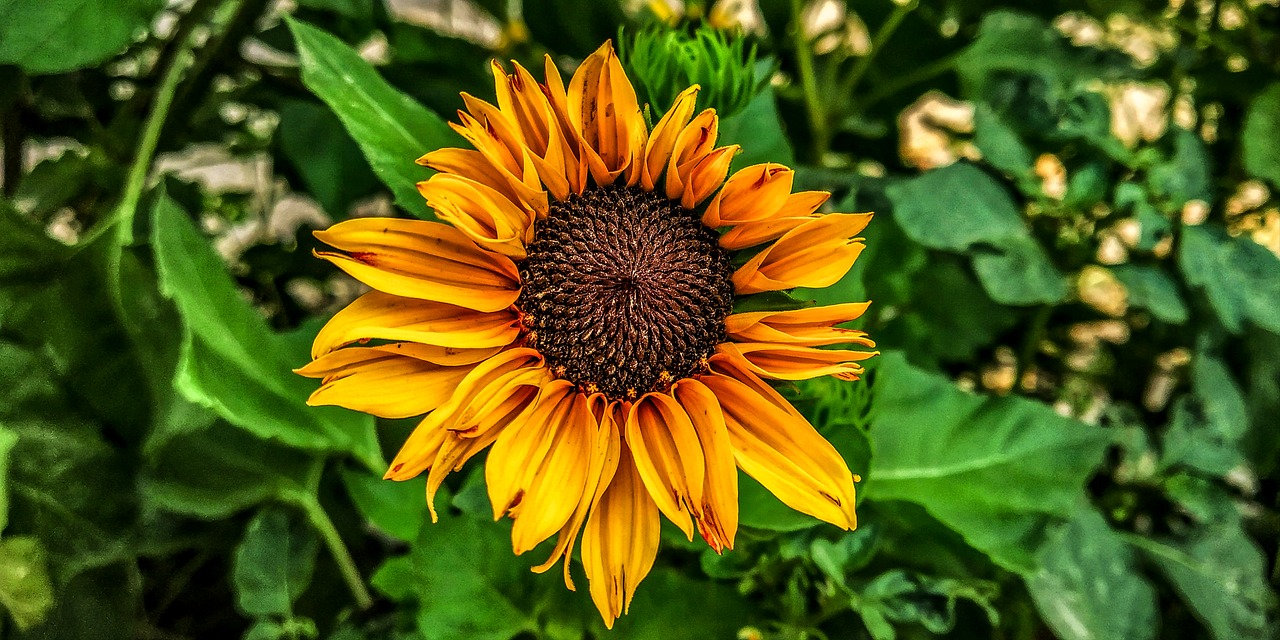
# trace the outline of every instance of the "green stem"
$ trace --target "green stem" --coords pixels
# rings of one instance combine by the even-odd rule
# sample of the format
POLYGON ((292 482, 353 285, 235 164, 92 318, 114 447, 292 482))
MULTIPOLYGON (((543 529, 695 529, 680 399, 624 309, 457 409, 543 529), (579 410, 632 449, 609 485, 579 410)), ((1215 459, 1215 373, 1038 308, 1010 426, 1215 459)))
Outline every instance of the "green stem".
POLYGON ((928 80, 953 69, 959 57, 961 52, 957 52, 938 59, 926 65, 897 76, 890 80, 876 86, 873 90, 868 92, 865 98, 858 102, 863 111, 867 110, 870 106, 908 87, 928 80))
POLYGON ((804 98, 814 142, 814 154, 819 164, 828 152, 830 136, 827 126, 825 111, 818 90, 812 50, 804 35, 801 20, 801 0, 791 0, 792 34, 804 94, 804 98))
POLYGON ((1040 306, 1036 311, 1018 357, 1016 365, 1014 384, 1015 392, 1021 389, 1022 378, 1031 365, 1040 343, 1043 339, 1046 331, 1048 322, 1054 309, 1052 305, 1045 304, 1040 306))
POLYGON ((320 535, 338 567, 342 577, 351 591, 358 607, 363 610, 370 608, 373 603, 373 599, 367 588, 351 554, 342 539, 333 522, 314 496, 302 493, 289 493, 282 497, 285 501, 295 505, 303 511, 311 524, 320 535))
POLYGON ((912 0, 904 3, 895 2, 895 9, 877 31, 872 40, 870 52, 858 60, 845 80, 842 89, 845 95, 852 95, 857 86, 869 69, 872 63, 887 42, 898 28, 905 17, 917 7, 917 0, 912 0))

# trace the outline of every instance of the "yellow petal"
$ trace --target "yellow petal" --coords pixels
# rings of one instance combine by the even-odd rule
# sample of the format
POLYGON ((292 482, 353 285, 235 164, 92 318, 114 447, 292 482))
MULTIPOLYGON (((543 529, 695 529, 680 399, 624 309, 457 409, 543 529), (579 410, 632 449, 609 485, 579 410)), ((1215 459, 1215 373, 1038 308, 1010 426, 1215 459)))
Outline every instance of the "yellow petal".
POLYGON ((355 347, 332 352, 295 371, 301 375, 322 379, 321 387, 311 394, 307 402, 311 406, 336 405, 387 418, 403 418, 423 414, 436 408, 447 401, 456 386, 471 370, 472 366, 444 366, 408 354, 416 350, 433 348, 422 345, 396 343, 372 348, 355 347))
POLYGON ((318 239, 346 253, 323 251, 316 254, 329 260, 355 278, 376 289, 391 294, 446 303, 480 311, 491 312, 507 308, 518 298, 520 287, 519 275, 514 263, 507 257, 481 249, 461 232, 445 224, 424 221, 387 218, 358 218, 337 224, 327 230, 314 232, 318 239))
POLYGON ((680 93, 669 110, 665 113, 654 128, 646 143, 645 151, 640 183, 645 190, 654 190, 671 157, 678 136, 688 124, 692 116, 700 86, 695 84, 680 93))
POLYGON ((696 519, 699 533, 718 554, 725 548, 733 549, 738 523, 738 477, 731 443, 721 408, 714 394, 698 380, 689 378, 678 381, 672 388, 672 395, 689 416, 699 441, 706 464, 705 485, 702 504, 696 519))
POLYGON ((702 219, 704 225, 714 228, 723 226, 762 221, 771 217, 785 204, 791 192, 795 172, 784 166, 771 163, 765 163, 747 167, 738 171, 725 182, 723 188, 709 204, 702 219))
MULTIPOLYGON (((508 309, 490 313, 482 312, 437 302, 397 296, 371 290, 332 317, 317 334, 312 347, 312 357, 317 358, 324 354, 356 341, 379 340, 408 341, 448 348, 461 357, 468 352, 475 355, 511 344, 519 335, 519 321, 514 312, 508 309)), ((437 362, 441 364, 461 364, 461 362, 437 362)))
POLYGON ((451 224, 481 247, 520 260, 526 258, 525 243, 532 239, 533 217, 529 211, 522 208, 497 191, 481 183, 463 177, 441 173, 418 185, 419 192, 442 220, 451 224))
MULTIPOLYGON (((507 174, 505 170, 495 166, 480 152, 469 149, 446 147, 428 153, 418 159, 417 163, 430 168, 438 172, 466 178, 482 184, 499 193, 510 202, 526 209, 533 208, 524 204, 520 193, 512 184, 514 177, 507 174)), ((418 188, 421 192, 421 182, 418 188)))
POLYGON ((772 245, 763 249, 732 275, 735 291, 740 295, 802 287, 819 288, 829 286, 840 280, 853 264, 865 246, 854 237, 871 219, 871 214, 827 214, 806 223, 786 233, 772 245))
POLYGON ((754 222, 738 223, 722 236, 719 244, 726 249, 735 250, 747 248, 777 239, 794 229, 818 217, 815 213, 830 197, 830 193, 818 191, 805 191, 790 194, 780 208, 767 218, 754 222))
POLYGON ((574 544, 590 510, 599 500, 615 474, 621 453, 620 425, 625 423, 625 415, 619 413, 619 403, 607 401, 602 394, 595 394, 588 399, 592 407, 592 414, 599 425, 592 453, 586 487, 576 509, 570 519, 560 531, 555 547, 546 561, 532 569, 536 573, 543 573, 562 558, 566 586, 571 590, 576 590, 571 576, 570 567, 574 544))
POLYGON ((726 317, 725 326, 728 337, 737 342, 766 342, 804 346, 817 346, 848 343, 854 343, 869 347, 876 346, 863 331, 840 328, 835 326, 856 319, 863 315, 871 303, 863 302, 814 307, 795 310, 740 313, 726 317))
POLYGON ((583 532, 582 557, 591 595, 607 627, 611 629, 615 619, 627 611, 636 588, 648 574, 655 560, 659 542, 660 526, 657 507, 639 476, 627 447, 623 445, 616 473, 591 513, 583 532))
POLYGON ((546 213, 548 205, 547 195, 540 182, 530 154, 514 131, 514 127, 496 107, 463 92, 462 96, 471 113, 458 111, 460 124, 451 123, 451 127, 475 147, 493 167, 497 175, 503 178, 522 206, 541 215, 546 213))
POLYGON ((856 525, 853 477, 840 455, 797 411, 780 408, 775 392, 764 394, 759 389, 767 386, 749 373, 742 379, 719 374, 699 376, 699 380, 715 393, 722 408, 738 466, 790 507, 846 529, 853 529, 856 525))
POLYGON ((702 502, 706 465, 696 431, 686 412, 669 394, 658 392, 645 394, 633 404, 628 415, 625 436, 644 484, 649 490, 660 510, 692 540, 693 526, 690 515, 699 515, 702 502))

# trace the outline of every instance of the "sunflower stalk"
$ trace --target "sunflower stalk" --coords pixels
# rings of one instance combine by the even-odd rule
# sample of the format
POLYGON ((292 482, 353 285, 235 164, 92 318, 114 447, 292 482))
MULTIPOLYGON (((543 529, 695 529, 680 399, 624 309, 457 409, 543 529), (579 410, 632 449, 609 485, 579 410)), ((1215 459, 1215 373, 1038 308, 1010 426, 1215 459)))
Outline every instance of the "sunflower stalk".
POLYGON ((800 0, 791 0, 791 8, 794 46, 803 89, 804 99, 814 143, 813 155, 820 163, 829 149, 831 134, 829 130, 824 106, 818 90, 811 43, 805 38, 802 23, 802 6, 800 0))
POLYGON ((350 590, 360 610, 371 608, 373 599, 361 575, 353 557, 343 541, 335 525, 314 495, 300 492, 286 492, 281 497, 282 501, 300 509, 320 536, 335 562, 344 581, 350 590))

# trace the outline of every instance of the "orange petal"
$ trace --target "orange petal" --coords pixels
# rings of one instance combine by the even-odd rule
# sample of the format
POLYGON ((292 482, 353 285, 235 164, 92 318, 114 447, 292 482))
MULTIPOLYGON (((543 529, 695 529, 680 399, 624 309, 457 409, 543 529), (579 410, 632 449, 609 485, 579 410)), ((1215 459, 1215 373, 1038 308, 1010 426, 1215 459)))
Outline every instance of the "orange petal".
POLYGON ((723 188, 709 204, 702 218, 703 224, 712 228, 761 221, 772 217, 786 202, 791 192, 795 172, 782 165, 766 163, 747 167, 738 171, 724 183, 723 188))
POLYGON ((607 627, 611 629, 615 619, 627 611, 636 588, 648 574, 655 560, 660 536, 658 509, 640 477, 628 448, 623 446, 617 471, 587 520, 582 539, 582 557, 591 595, 607 627))
POLYGON ((356 341, 383 340, 408 341, 448 348, 458 354, 503 347, 513 342, 519 336, 519 320, 509 309, 488 313, 432 301, 401 297, 371 290, 333 316, 316 335, 311 354, 314 358, 356 341))
POLYGON ((519 295, 520 283, 515 264, 505 256, 481 249, 461 232, 445 224, 424 221, 387 218, 358 218, 337 224, 327 230, 314 232, 318 239, 346 253, 322 251, 315 254, 332 262, 355 278, 376 289, 391 294, 446 303, 480 311, 493 312, 509 307, 519 295))
POLYGON ((607 401, 602 394, 595 394, 588 399, 592 414, 599 426, 593 448, 586 488, 572 516, 560 532, 555 546, 546 562, 531 569, 537 573, 543 573, 563 557, 564 579, 569 590, 575 590, 570 571, 570 561, 576 539, 592 507, 597 504, 616 472, 621 454, 620 425, 625 423, 625 415, 619 413, 619 403, 607 401))
POLYGON ((815 346, 850 343, 871 347, 876 346, 863 331, 840 328, 835 326, 856 319, 863 315, 870 303, 847 303, 793 310, 740 313, 726 317, 725 326, 728 336, 736 342, 766 342, 804 346, 815 346))
POLYGON ((679 94, 671 107, 663 116, 654 128, 646 143, 640 183, 645 190, 655 190, 658 180, 666 169, 678 136, 688 124, 693 115, 697 95, 700 89, 700 85, 694 84, 679 94))
POLYGON ((548 206, 547 194, 539 181, 536 169, 530 158, 530 154, 514 130, 514 125, 493 105, 463 93, 462 97, 471 113, 458 111, 461 124, 449 125, 467 140, 483 155, 516 195, 519 203, 526 208, 539 214, 545 214, 548 206))
POLYGON ((786 233, 772 245, 763 249, 732 275, 735 291, 740 295, 802 287, 821 288, 833 284, 842 278, 852 265, 865 246, 854 236, 864 228, 871 218, 871 214, 827 214, 806 223, 786 233))
POLYGON ((426 356, 438 356, 439 348, 408 343, 397 343, 369 348, 349 348, 329 353, 296 370, 299 375, 322 379, 321 387, 311 394, 307 402, 311 406, 336 405, 387 418, 403 418, 423 414, 436 408, 448 400, 457 384, 472 370, 473 366, 445 366, 410 354, 416 351, 425 351, 426 356))
POLYGON ((418 190, 442 220, 451 224, 478 245, 486 249, 520 260, 526 257, 525 244, 532 239, 533 217, 529 211, 514 203, 500 192, 479 182, 463 177, 440 173, 418 184, 418 190))
POLYGON ((738 478, 732 447, 721 408, 714 394, 704 385, 695 379, 682 379, 672 386, 672 395, 688 415, 696 433, 706 462, 705 485, 703 500, 696 519, 699 533, 718 554, 725 548, 733 549, 738 523, 738 478))
POLYGON ((644 395, 632 406, 627 419, 625 436, 644 484, 648 488, 660 510, 692 540, 693 527, 690 514, 699 515, 702 503, 706 464, 696 432, 687 412, 667 393, 653 392, 644 395))
POLYGON ((757 389, 764 384, 756 378, 751 385, 735 377, 713 374, 698 377, 700 381, 713 391, 720 402, 738 466, 790 507, 846 529, 853 529, 856 525, 853 477, 839 453, 797 412, 781 409, 772 397, 761 394, 757 389))
POLYGON ((523 188, 519 191, 511 184, 517 180, 501 168, 495 166, 482 154, 476 150, 447 147, 432 151, 419 158, 417 163, 439 172, 467 178, 480 183, 499 193, 512 203, 532 211, 532 206, 526 206, 522 197, 523 188))
POLYGON ((691 171, 680 201, 682 206, 687 209, 693 209, 704 200, 719 189, 724 182, 732 159, 741 148, 737 145, 716 149, 698 163, 691 171))
POLYGON ((802 380, 827 375, 837 376, 847 380, 856 380, 863 372, 863 367, 858 362, 874 356, 877 352, 846 350, 832 350, 773 343, 744 343, 728 342, 717 346, 717 351, 737 361, 746 369, 764 378, 788 380, 802 380))
POLYGON ((639 165, 648 131, 633 88, 614 51, 611 41, 607 41, 580 65, 570 81, 568 93, 568 113, 570 121, 580 134, 588 166, 592 176, 599 185, 611 185, 621 173, 627 170, 627 184, 634 184, 639 178, 639 165))
POLYGON ((735 250, 747 248, 775 240, 790 231, 820 216, 814 214, 830 197, 830 193, 818 191, 804 191, 790 194, 782 206, 769 217, 759 221, 739 223, 721 236, 720 245, 726 249, 735 250))

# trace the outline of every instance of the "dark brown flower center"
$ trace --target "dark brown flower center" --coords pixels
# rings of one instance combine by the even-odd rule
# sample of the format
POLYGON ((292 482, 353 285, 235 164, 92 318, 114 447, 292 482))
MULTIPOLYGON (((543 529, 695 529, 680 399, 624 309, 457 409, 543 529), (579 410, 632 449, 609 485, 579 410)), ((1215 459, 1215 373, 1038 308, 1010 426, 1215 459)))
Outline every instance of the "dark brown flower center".
POLYGON ((725 335, 724 320, 732 305, 731 267, 726 252, 718 245, 716 232, 703 226, 697 216, 661 195, 633 187, 597 187, 551 205, 548 217, 538 223, 526 259, 518 266, 524 287, 516 306, 522 311, 527 343, 539 350, 556 373, 586 389, 597 389, 615 398, 634 398, 696 372, 725 335))

